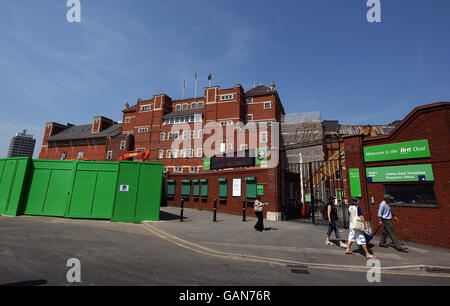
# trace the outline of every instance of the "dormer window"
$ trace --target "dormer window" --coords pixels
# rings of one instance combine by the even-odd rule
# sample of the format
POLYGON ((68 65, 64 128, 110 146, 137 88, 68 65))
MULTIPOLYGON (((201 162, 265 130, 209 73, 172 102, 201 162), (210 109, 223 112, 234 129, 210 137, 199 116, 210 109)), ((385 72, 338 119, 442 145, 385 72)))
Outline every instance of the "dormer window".
POLYGON ((142 105, 141 107, 141 111, 150 111, 151 109, 151 105, 142 105))

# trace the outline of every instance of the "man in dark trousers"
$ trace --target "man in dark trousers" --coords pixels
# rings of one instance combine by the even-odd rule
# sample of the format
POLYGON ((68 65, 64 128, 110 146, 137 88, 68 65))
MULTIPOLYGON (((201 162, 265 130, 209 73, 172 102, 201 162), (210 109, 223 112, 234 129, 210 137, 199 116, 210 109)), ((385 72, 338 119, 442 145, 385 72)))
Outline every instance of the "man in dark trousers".
POLYGON ((379 219, 380 217, 380 224, 384 226, 384 231, 381 238, 379 246, 382 247, 386 247, 386 240, 388 235, 390 236, 396 247, 400 251, 404 251, 408 249, 408 247, 401 244, 397 238, 396 233, 392 224, 392 219, 393 217, 396 221, 400 221, 392 212, 389 205, 390 200, 391 201, 395 199, 389 194, 384 195, 384 200, 380 204, 378 214, 379 219))

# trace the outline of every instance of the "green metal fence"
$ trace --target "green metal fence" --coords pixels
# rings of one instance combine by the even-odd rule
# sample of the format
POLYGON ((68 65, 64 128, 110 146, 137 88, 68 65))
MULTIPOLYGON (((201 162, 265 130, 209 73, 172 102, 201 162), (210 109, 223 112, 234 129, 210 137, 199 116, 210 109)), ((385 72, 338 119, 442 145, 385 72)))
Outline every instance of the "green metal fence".
POLYGON ((115 222, 131 222, 136 223, 145 220, 158 221, 160 205, 163 165, 159 163, 147 163, 122 161, 118 162, 52 161, 54 160, 32 160, 28 158, 0 159, 0 214, 17 215, 25 214, 32 215, 92 219, 109 219, 115 222))

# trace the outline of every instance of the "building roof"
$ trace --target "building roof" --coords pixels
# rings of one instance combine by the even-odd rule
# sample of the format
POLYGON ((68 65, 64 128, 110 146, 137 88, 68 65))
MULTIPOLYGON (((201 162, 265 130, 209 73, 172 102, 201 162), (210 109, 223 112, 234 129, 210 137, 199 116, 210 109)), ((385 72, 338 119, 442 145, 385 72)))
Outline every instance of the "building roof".
POLYGON ((92 124, 85 125, 76 125, 72 126, 57 134, 45 139, 47 141, 58 141, 71 140, 82 139, 97 138, 110 137, 114 137, 121 134, 122 127, 121 124, 114 124, 108 128, 98 133, 92 133, 92 124))
POLYGON ((258 85, 252 89, 246 92, 245 91, 245 96, 249 97, 253 96, 262 95, 273 93, 275 93, 275 91, 273 91, 269 88, 263 85, 258 85))
POLYGON ((204 113, 204 109, 202 108, 195 108, 195 109, 177 110, 162 116, 163 118, 164 119, 177 117, 182 116, 186 116, 198 114, 202 114, 204 113))

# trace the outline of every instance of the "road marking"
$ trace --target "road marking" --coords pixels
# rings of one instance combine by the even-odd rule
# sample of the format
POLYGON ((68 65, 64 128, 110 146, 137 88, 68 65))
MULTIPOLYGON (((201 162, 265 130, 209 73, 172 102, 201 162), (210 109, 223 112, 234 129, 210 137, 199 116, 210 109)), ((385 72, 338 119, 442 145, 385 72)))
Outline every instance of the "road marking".
MULTIPOLYGON (((199 254, 227 259, 241 260, 255 262, 261 262, 287 267, 294 265, 299 265, 307 268, 308 269, 315 269, 339 271, 365 273, 366 273, 371 269, 368 267, 322 264, 306 263, 302 263, 291 261, 269 258, 236 254, 232 254, 215 251, 187 241, 185 241, 175 236, 166 233, 149 225, 143 225, 146 229, 155 235, 171 243, 199 254), (194 245, 194 247, 187 246, 186 244, 194 245), (204 249, 204 251, 197 249, 196 248, 204 249)), ((389 271, 387 270, 413 268, 423 268, 423 265, 416 265, 418 266, 390 267, 382 268, 381 274, 395 275, 414 276, 444 278, 450 278, 450 275, 431 273, 400 272, 389 271)))

